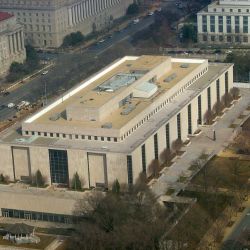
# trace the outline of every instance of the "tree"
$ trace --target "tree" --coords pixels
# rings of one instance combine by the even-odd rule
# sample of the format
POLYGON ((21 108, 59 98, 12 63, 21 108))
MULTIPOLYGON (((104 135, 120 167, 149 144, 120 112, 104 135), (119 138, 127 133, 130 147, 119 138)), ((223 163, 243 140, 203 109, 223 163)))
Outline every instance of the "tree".
POLYGON ((139 7, 137 3, 132 3, 134 4, 130 4, 128 7, 127 11, 127 15, 135 15, 139 13, 139 7))
POLYGON ((115 194, 120 194, 120 185, 118 180, 116 179, 113 184, 112 187, 112 192, 115 194))
POLYGON ((33 185, 34 185, 38 187, 44 187, 45 183, 44 177, 42 175, 40 171, 41 170, 37 170, 33 178, 33 185))
POLYGON ((230 91, 230 93, 232 96, 232 97, 234 100, 238 98, 239 96, 239 89, 237 87, 233 87, 230 91))
POLYGON ((160 159, 162 163, 166 163, 168 165, 170 162, 172 158, 172 154, 171 150, 166 148, 167 149, 164 149, 162 153, 160 155, 160 159))
POLYGON ((220 115, 224 107, 223 103, 219 100, 219 101, 216 102, 213 107, 213 111, 217 116, 220 115))
POLYGON ((71 184, 71 186, 74 190, 81 191, 82 189, 82 184, 79 176, 77 172, 76 172, 73 177, 71 184))
POLYGON ((178 138, 174 141, 173 141, 172 145, 172 149, 177 155, 177 153, 181 148, 183 144, 182 140, 179 138, 178 138))
POLYGON ((197 41, 196 36, 197 38, 197 33, 195 28, 193 24, 185 24, 182 29, 182 38, 183 42, 187 43, 191 42, 195 42, 197 41))
POLYGON ((148 167, 148 171, 149 175, 151 175, 155 178, 157 178, 159 176, 160 168, 160 164, 158 159, 154 159, 149 165, 148 167))
POLYGON ((128 192, 117 194, 110 192, 104 194, 96 191, 88 194, 84 199, 77 202, 75 212, 77 216, 81 215, 81 219, 77 225, 75 225, 76 233, 71 237, 69 249, 83 249, 87 250, 104 249, 159 249, 159 244, 161 237, 165 231, 168 224, 166 220, 167 216, 167 212, 164 206, 160 206, 156 201, 156 199, 147 186, 145 185, 143 189, 138 189, 139 185, 132 189, 128 192))
POLYGON ((230 93, 225 93, 222 98, 222 102, 225 107, 229 107, 232 101, 232 97, 230 93))
POLYGON ((208 109, 205 114, 204 116, 204 120, 205 120, 207 125, 211 125, 213 121, 214 115, 212 111, 213 110, 208 109))
POLYGON ((77 32, 69 34, 70 35, 65 36, 63 42, 62 46, 65 47, 74 46, 79 44, 83 42, 85 39, 84 35, 79 31, 77 31, 77 32))

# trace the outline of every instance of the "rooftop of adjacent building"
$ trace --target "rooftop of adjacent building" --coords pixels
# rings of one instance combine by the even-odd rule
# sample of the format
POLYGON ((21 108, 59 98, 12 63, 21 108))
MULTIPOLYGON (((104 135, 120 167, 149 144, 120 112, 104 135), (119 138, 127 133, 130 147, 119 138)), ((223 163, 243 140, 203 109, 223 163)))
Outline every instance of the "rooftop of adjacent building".
POLYGON ((4 12, 0 11, 0 22, 8 19, 14 16, 14 15, 11 14, 7 12, 4 12))
POLYGON ((36 119, 28 119, 25 123, 32 123, 36 125, 45 125, 68 126, 91 128, 102 128, 104 124, 112 124, 112 129, 120 129, 139 114, 143 112, 158 99, 164 95, 186 77, 193 77, 195 69, 205 62, 205 60, 182 60, 177 61, 165 56, 142 56, 132 60, 129 58, 117 66, 108 71, 103 75, 99 77, 94 76, 89 80, 94 79, 88 86, 76 92, 68 98, 61 97, 62 101, 46 112, 44 112, 36 119), (97 111, 101 113, 103 109, 112 108, 113 100, 118 97, 117 103, 127 97, 125 93, 132 87, 131 92, 137 91, 142 92, 142 96, 136 96, 135 94, 116 109, 106 115, 101 119, 87 119, 83 120, 77 117, 67 118, 67 114, 69 109, 82 111, 87 110, 91 112, 97 111), (171 67, 165 67, 159 78, 151 81, 153 79, 147 79, 147 74, 169 60, 171 67), (145 81, 139 81, 144 77, 145 81), (110 106, 106 105, 110 102, 110 106))
POLYGON ((195 81, 195 83, 190 86, 179 95, 171 102, 169 103, 157 113, 148 120, 135 131, 134 130, 133 136, 129 136, 122 142, 108 142, 103 141, 73 140, 68 139, 43 137, 33 136, 22 136, 20 132, 16 129, 10 129, 4 132, 1 137, 0 142, 6 144, 29 146, 33 145, 34 146, 57 148, 63 148, 78 149, 96 152, 105 152, 128 153, 133 152, 138 146, 142 144, 144 140, 156 132, 159 128, 161 126, 165 124, 194 98, 199 95, 201 91, 209 86, 211 82, 215 80, 233 65, 230 64, 215 63, 217 64, 209 64, 208 70, 202 77, 195 81))

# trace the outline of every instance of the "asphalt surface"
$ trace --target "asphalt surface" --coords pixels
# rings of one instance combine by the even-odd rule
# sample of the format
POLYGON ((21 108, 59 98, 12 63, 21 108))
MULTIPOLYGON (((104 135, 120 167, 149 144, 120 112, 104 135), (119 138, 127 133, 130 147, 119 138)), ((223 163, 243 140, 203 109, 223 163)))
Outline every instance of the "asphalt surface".
MULTIPOLYGON (((9 96, 0 96, 0 121, 11 119, 16 113, 16 109, 7 107, 8 103, 13 103, 16 105, 22 101, 28 101, 31 103, 35 103, 39 99, 44 99, 45 93, 48 97, 55 93, 59 94, 73 86, 67 83, 70 82, 70 79, 74 79, 77 73, 75 69, 78 63, 80 64, 89 63, 94 63, 94 60, 98 60, 98 56, 116 44, 122 41, 130 38, 135 33, 148 27, 154 20, 154 16, 148 16, 143 19, 141 19, 139 23, 130 25, 126 28, 118 32, 113 33, 112 37, 106 39, 102 43, 98 43, 82 51, 78 52, 60 54, 54 57, 55 62, 55 66, 49 70, 48 74, 38 76, 14 90, 10 92, 9 96), (84 57, 87 53, 88 56, 84 57), (82 53, 82 56, 78 55, 82 53)), ((46 57, 46 55, 42 55, 46 57)))

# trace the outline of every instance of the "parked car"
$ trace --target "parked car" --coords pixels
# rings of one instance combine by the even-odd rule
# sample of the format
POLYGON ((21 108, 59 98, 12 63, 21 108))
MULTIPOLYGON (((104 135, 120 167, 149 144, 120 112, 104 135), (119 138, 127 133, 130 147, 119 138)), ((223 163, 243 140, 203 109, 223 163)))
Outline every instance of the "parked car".
POLYGON ((6 106, 9 108, 14 108, 15 106, 15 104, 14 103, 10 103, 6 106))
POLYGON ((140 20, 137 18, 133 20, 133 24, 135 24, 139 23, 140 20))
POLYGON ((48 74, 49 71, 44 71, 44 73, 43 71, 41 75, 45 75, 48 74))

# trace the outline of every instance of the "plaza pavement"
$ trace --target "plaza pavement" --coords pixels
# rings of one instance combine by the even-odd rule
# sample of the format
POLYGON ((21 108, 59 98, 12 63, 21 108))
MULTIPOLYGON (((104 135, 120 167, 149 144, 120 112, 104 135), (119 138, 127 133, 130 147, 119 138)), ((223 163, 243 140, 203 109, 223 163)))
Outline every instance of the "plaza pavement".
MULTIPOLYGON (((201 126, 202 133, 195 137, 191 137, 191 145, 180 149, 186 151, 182 158, 177 159, 175 163, 170 167, 166 169, 163 173, 151 187, 156 196, 159 197, 166 194, 166 191, 170 188, 180 189, 183 187, 183 183, 179 183, 177 182, 180 176, 188 170, 194 160, 198 159, 202 153, 211 154, 217 154, 228 145, 231 140, 233 140, 234 128, 228 128, 238 117, 250 104, 250 89, 240 89, 242 98, 234 104, 232 108, 226 112, 222 118, 219 118, 215 124, 211 126, 201 126), (213 128, 216 132, 216 141, 213 141, 213 128)), ((244 111, 250 114, 250 111, 244 111)))

